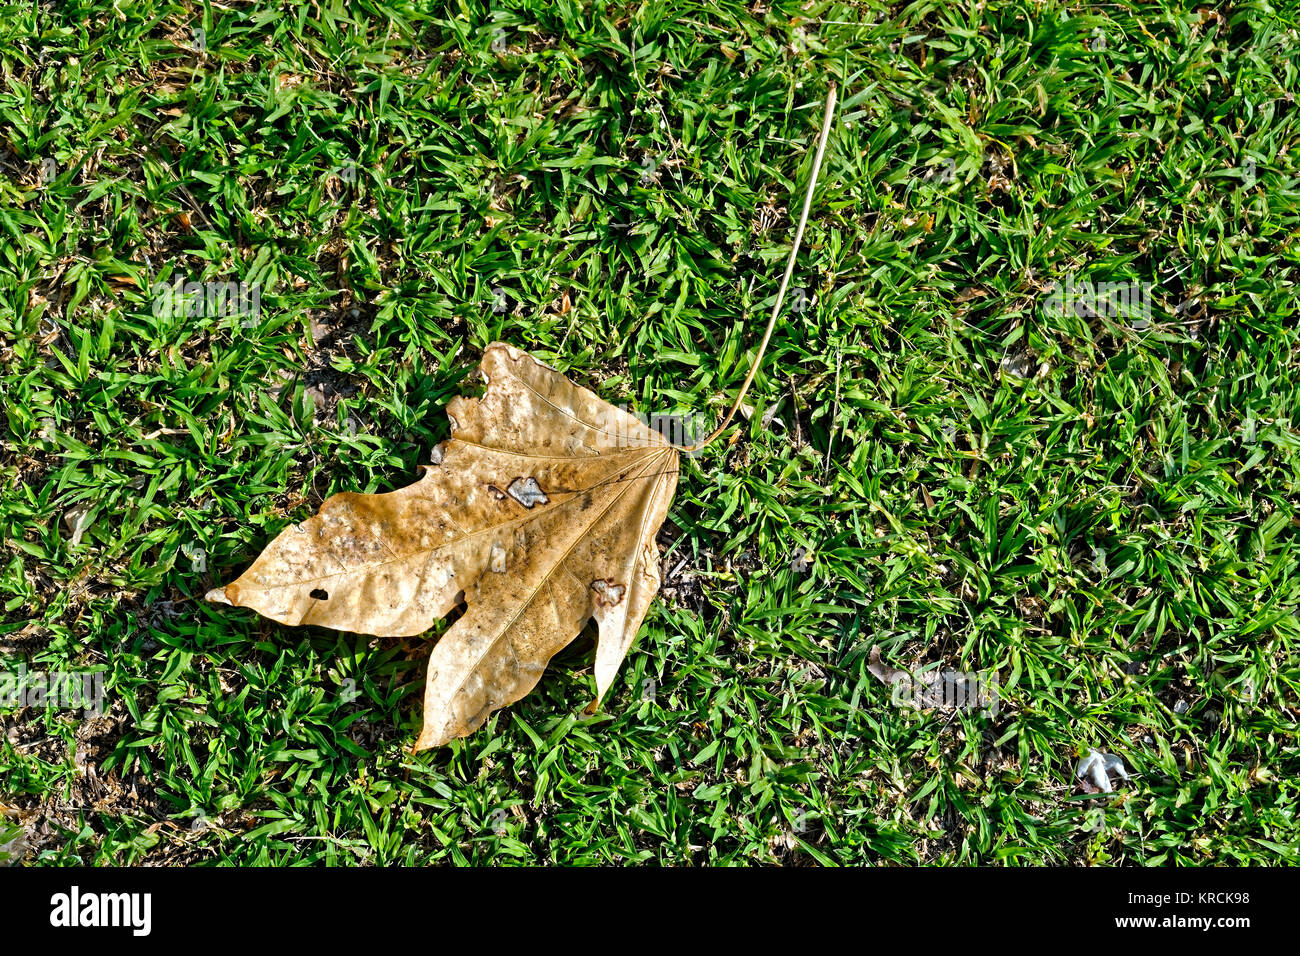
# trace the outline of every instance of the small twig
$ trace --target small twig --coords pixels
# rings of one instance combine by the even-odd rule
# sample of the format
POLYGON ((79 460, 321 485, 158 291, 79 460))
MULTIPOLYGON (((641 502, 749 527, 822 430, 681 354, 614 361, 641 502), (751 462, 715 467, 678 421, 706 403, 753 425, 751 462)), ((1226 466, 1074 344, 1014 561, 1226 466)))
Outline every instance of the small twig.
POLYGON ((695 452, 714 441, 729 425, 739 408, 761 364, 764 353, 774 330, 796 262, 828 140, 837 97, 837 86, 832 82, 828 91, 822 129, 807 189, 792 248, 770 317, 753 363, 732 407, 718 427, 704 439, 691 445, 675 446, 682 452, 695 452))

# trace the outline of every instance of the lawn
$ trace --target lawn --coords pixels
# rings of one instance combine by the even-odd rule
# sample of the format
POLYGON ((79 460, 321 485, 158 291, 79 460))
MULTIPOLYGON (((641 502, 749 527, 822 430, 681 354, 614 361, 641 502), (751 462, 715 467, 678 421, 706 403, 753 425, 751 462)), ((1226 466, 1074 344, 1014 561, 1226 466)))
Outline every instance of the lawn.
POLYGON ((27 697, 0 704, 0 858, 31 864, 1180 864, 1300 862, 1300 571, 1300 178, 1300 15, 1292 3, 863 2, 421 3, 380 0, 215 4, 87 1, 0 6, 0 675, 79 675, 102 691, 102 714, 27 697), (523 347, 615 405, 718 422, 749 371, 792 239, 829 83, 841 101, 785 311, 737 422, 684 468, 661 540, 663 585, 615 686, 594 716, 591 628, 553 661, 535 692, 453 746, 412 755, 431 633, 407 640, 283 626, 202 598, 243 571, 273 537, 339 491, 389 491, 415 481, 490 341, 523 347), (896 669, 950 668, 996 686, 996 707, 907 707, 872 671, 872 649, 896 669), (1117 756, 1130 775, 1109 794, 1087 794, 1075 766, 1092 749, 1117 756), (244 294, 237 309, 182 297, 186 284, 244 294))

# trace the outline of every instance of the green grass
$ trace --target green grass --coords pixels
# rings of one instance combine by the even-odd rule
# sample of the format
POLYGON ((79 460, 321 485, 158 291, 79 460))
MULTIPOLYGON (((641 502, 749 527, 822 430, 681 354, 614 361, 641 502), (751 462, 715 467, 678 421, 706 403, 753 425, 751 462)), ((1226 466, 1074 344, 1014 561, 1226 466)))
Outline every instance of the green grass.
POLYGON ((109 710, 97 720, 52 708, 0 709, 0 843, 25 830, 27 863, 1261 863, 1298 860, 1300 423, 1298 14, 1291 4, 1114 3, 1094 8, 1037 2, 762 5, 675 0, 624 7, 530 0, 495 15, 475 1, 446 13, 402 0, 277 6, 86 2, 0 7, 0 531, 0 659, 7 670, 103 672, 109 710), (332 492, 407 485, 448 428, 443 408, 496 338, 530 350, 607 399, 643 411, 722 415, 745 376, 791 240, 828 81, 842 102, 795 279, 807 298, 780 322, 742 421, 685 468, 665 533, 664 586, 601 714, 582 716, 593 689, 589 634, 554 661, 536 692, 459 744, 411 757, 430 635, 402 642, 282 626, 200 600, 332 492), (997 714, 904 710, 866 669, 873 644, 897 667, 940 665, 999 675, 997 714), (151 287, 174 280, 247 282, 262 289, 257 319, 156 315, 151 287), (1071 281, 1151 283, 1149 321, 1044 308, 1051 289, 1071 281), (1092 747, 1121 756, 1134 778, 1110 800, 1082 800, 1072 778, 1076 759, 1092 747))

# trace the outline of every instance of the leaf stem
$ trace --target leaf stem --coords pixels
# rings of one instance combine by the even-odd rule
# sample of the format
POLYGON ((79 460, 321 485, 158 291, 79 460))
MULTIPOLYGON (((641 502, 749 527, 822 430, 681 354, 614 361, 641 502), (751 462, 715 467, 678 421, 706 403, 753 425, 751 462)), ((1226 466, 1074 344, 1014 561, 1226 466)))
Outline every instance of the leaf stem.
POLYGON ((790 255, 767 326, 748 374, 729 412, 715 430, 704 439, 691 445, 678 445, 678 450, 685 452, 695 452, 710 444, 728 427, 739 408, 761 364, 764 353, 774 330, 796 262, 828 140, 837 98, 837 85, 832 81, 828 91, 822 127, 810 178, 808 184, 790 255))

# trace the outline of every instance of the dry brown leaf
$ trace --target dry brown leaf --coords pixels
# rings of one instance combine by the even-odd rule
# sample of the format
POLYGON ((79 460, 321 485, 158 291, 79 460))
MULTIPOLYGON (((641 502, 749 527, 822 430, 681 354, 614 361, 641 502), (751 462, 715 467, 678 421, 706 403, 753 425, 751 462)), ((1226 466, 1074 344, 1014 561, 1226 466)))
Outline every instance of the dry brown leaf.
POLYGON ((414 749, 440 746, 481 726, 490 713, 523 697, 535 686, 550 658, 574 639, 592 616, 599 628, 595 667, 598 702, 608 690, 659 585, 657 535, 676 489, 680 454, 662 435, 514 347, 497 342, 487 348, 480 368, 489 385, 482 399, 454 398, 448 407, 452 437, 435 449, 434 464, 415 485, 387 494, 338 493, 325 501, 317 515, 282 532, 237 581, 208 593, 207 599, 252 609, 286 625, 310 624, 382 636, 420 635, 464 599, 468 609, 433 648, 427 673, 423 728, 414 749))

